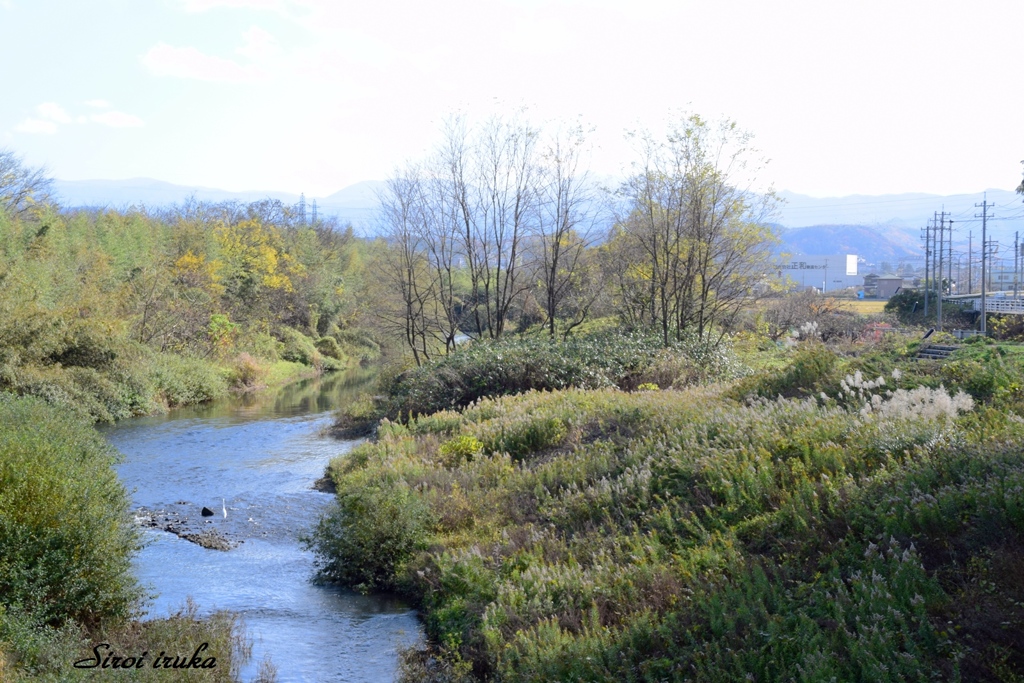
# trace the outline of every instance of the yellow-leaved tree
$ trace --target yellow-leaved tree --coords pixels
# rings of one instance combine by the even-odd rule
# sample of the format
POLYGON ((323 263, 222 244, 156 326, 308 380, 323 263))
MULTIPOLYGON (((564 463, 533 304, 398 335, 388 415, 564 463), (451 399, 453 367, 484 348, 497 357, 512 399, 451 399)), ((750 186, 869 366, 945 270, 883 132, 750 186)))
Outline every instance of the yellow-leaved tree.
POLYGON ((264 223, 257 219, 248 219, 233 223, 222 223, 214 230, 219 253, 217 268, 230 306, 241 315, 250 318, 258 314, 268 315, 276 309, 274 305, 275 293, 288 293, 294 290, 293 278, 302 275, 303 268, 286 250, 284 240, 279 228, 264 223))

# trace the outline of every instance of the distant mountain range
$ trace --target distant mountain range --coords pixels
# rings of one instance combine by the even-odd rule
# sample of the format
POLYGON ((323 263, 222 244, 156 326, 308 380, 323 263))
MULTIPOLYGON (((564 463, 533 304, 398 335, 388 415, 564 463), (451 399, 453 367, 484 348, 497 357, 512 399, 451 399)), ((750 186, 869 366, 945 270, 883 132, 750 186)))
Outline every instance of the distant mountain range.
POLYGON ((888 235, 882 234, 878 229, 862 225, 817 225, 791 229, 783 229, 780 234, 782 242, 781 251, 796 255, 822 255, 855 254, 863 258, 869 263, 893 262, 894 266, 900 262, 916 260, 921 255, 920 245, 911 240, 907 234, 899 231, 889 231, 888 235))
MULTIPOLYGON (((254 191, 234 192, 208 187, 179 185, 147 178, 136 178, 125 180, 94 180, 74 181, 54 180, 54 188, 63 205, 77 207, 104 207, 121 208, 131 206, 158 208, 182 203, 192 197, 199 201, 214 203, 230 201, 252 202, 270 198, 279 200, 287 204, 297 204, 301 195, 279 191, 254 191)), ((375 192, 384 185, 382 181, 365 181, 347 187, 326 197, 306 197, 307 208, 316 200, 318 212, 334 216, 363 230, 370 229, 377 202, 375 192)))
MULTIPOLYGON (((921 229, 937 211, 947 210, 954 221, 954 250, 967 252, 968 234, 973 233, 973 249, 980 245, 981 219, 974 216, 982 210, 976 207, 986 196, 995 219, 988 223, 989 238, 998 241, 1011 255, 1015 231, 1024 232, 1024 206, 1019 195, 1007 190, 990 189, 986 192, 946 195, 911 193, 877 196, 861 195, 827 198, 817 198, 786 191, 778 193, 783 202, 775 219, 781 235, 784 250, 795 255, 827 255, 853 252, 870 263, 922 259, 921 229)), ((277 191, 232 192, 208 187, 179 185, 147 178, 126 180, 54 181, 54 187, 65 206, 120 207, 132 206, 162 207, 183 202, 190 197, 207 202, 238 201, 247 202, 271 198, 293 205, 299 201, 299 195, 277 191)), ((362 181, 325 197, 305 197, 308 208, 315 200, 319 212, 350 223, 364 234, 372 234, 377 192, 385 185, 382 181, 362 181)))

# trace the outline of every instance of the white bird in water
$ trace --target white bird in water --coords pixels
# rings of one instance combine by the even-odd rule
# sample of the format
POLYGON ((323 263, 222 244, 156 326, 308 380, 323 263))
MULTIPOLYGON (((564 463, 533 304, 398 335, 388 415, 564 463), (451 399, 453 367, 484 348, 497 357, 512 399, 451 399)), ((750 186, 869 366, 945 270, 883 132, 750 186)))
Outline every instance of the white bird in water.
POLYGON ((222 509, 224 518, 226 519, 227 515, 226 505, 225 500, 226 499, 222 498, 222 509))

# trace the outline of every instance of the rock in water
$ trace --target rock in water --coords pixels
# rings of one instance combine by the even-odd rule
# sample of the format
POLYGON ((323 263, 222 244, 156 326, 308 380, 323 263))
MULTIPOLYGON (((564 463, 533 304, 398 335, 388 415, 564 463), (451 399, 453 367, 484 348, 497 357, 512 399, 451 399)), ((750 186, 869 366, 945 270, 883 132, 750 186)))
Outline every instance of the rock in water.
POLYGON ((231 542, 215 531, 202 531, 204 532, 193 534, 179 534, 182 539, 190 541, 208 549, 227 551, 232 549, 236 545, 231 542))
POLYGON ((201 511, 202 516, 205 517, 213 516, 215 514, 212 510, 207 507, 203 507, 201 511))

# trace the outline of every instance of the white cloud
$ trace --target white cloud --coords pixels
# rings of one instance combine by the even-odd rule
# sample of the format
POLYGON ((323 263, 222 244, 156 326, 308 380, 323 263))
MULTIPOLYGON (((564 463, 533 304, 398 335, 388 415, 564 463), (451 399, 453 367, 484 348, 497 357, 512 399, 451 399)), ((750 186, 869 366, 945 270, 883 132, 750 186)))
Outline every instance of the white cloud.
POLYGON ((51 121, 41 120, 32 118, 28 118, 16 126, 15 130, 22 132, 34 134, 53 134, 57 132, 57 124, 51 121))
POLYGON ((58 130, 60 124, 70 123, 73 119, 64 109, 54 102, 47 102, 35 106, 35 115, 26 119, 14 127, 16 131, 33 134, 55 134, 58 130))
POLYGON ((218 7, 259 9, 262 10, 278 10, 283 9, 285 3, 280 0, 181 0, 183 4, 184 8, 187 12, 203 12, 218 7))
POLYGON ((230 60, 206 54, 194 47, 175 47, 161 42, 149 50, 142 58, 142 63, 156 75, 194 79, 215 82, 251 82, 263 78, 266 74, 260 69, 250 65, 244 66, 230 60))
POLYGON ((14 4, 13 0, 0 0, 0 8, 10 10, 14 9, 14 4))
POLYGON ((109 102, 105 100, 101 99, 94 99, 83 102, 85 105, 96 108, 108 108, 111 106, 109 102))
POLYGON ((280 53, 280 47, 276 39, 268 32, 261 28, 256 26, 252 26, 242 35, 245 41, 244 45, 236 50, 237 53, 255 61, 265 60, 275 56, 280 53))
POLYGON ((140 127, 144 125, 141 119, 136 116, 113 110, 97 114, 94 114, 90 117, 92 121, 111 127, 117 128, 134 127, 140 127))
POLYGON ((65 124, 71 122, 71 116, 61 107, 55 103, 50 102, 40 104, 36 108, 37 114, 42 118, 55 123, 65 124))

